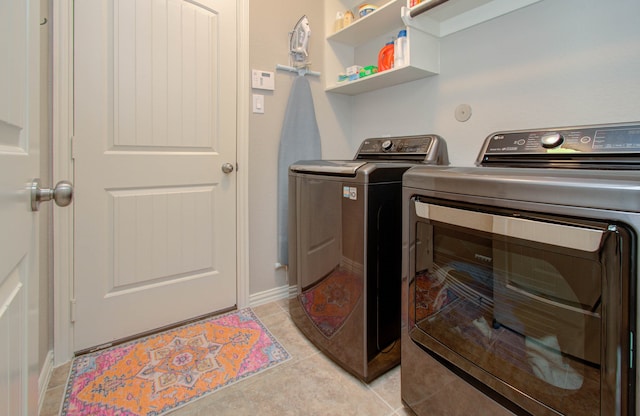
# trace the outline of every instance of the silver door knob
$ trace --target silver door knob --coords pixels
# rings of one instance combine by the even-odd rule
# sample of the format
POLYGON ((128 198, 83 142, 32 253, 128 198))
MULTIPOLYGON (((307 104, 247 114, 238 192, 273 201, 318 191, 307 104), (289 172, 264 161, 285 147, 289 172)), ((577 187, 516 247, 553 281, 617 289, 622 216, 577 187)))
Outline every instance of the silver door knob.
POLYGON ((228 174, 232 172, 233 172, 234 168, 233 164, 229 163, 224 163, 221 168, 223 172, 223 173, 228 174))
POLYGON ((54 189, 46 188, 40 188, 40 178, 33 179, 31 186, 31 205, 32 211, 38 211, 40 203, 52 200, 52 198, 59 207, 66 207, 72 202, 73 194, 73 187, 71 183, 67 181, 61 181, 57 183, 54 189))

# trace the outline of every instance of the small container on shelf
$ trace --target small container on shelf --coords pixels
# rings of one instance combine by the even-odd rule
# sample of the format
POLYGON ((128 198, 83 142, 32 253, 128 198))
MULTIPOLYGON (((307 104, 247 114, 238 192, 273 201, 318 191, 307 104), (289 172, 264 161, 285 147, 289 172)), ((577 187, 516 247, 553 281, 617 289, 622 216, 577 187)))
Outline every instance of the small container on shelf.
POLYGON ((346 70, 346 74, 349 80, 355 80, 359 79, 360 70, 362 69, 362 66, 354 65, 353 66, 347 67, 346 70))
POLYGON ((367 76, 372 75, 378 72, 378 67, 374 65, 368 65, 370 66, 366 66, 360 70, 359 77, 359 78, 363 78, 367 76))
POLYGON ((407 31, 404 29, 400 30, 396 39, 394 43, 394 68, 404 67, 407 63, 407 31))
POLYGON ((353 23, 355 19, 353 12, 351 10, 347 10, 344 14, 343 21, 343 27, 346 27, 353 23))
POLYGON ((378 72, 382 72, 386 70, 392 69, 394 65, 394 40, 392 39, 391 41, 387 42, 383 48, 380 51, 378 55, 378 72))
POLYGON ((340 30, 344 27, 344 13, 339 11, 339 12, 336 13, 336 17, 334 25, 334 32, 338 32, 340 30))
POLYGON ((369 14, 373 12, 378 8, 377 6, 366 3, 363 4, 358 7, 358 13, 360 18, 364 17, 369 14))

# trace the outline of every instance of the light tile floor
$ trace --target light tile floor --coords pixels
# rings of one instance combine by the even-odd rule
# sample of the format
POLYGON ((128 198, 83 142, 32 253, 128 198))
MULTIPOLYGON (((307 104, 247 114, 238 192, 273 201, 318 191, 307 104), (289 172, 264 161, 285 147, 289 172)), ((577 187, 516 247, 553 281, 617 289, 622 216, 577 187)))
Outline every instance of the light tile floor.
MULTIPOLYGON (((290 319, 287 299, 252 308, 258 317, 292 356, 290 360, 264 372, 222 389, 170 413, 171 416, 222 416, 226 415, 241 416, 248 415, 275 416, 288 415, 323 416, 338 415, 379 416, 415 415, 402 404, 400 396, 400 366, 395 368, 367 385, 343 370, 326 357, 301 334, 290 319)), ((53 416, 58 415, 70 367, 70 363, 55 369, 49 384, 40 416, 53 416)))

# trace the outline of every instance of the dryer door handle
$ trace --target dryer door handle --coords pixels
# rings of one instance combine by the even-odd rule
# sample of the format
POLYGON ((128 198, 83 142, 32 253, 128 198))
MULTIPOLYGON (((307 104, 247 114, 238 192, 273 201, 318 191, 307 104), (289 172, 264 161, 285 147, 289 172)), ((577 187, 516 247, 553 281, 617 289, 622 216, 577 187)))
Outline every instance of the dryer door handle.
POLYGON ((449 207, 415 201, 416 213, 419 217, 484 232, 557 246, 588 252, 595 252, 599 250, 604 232, 603 230, 532 220, 528 219, 511 217, 449 207))

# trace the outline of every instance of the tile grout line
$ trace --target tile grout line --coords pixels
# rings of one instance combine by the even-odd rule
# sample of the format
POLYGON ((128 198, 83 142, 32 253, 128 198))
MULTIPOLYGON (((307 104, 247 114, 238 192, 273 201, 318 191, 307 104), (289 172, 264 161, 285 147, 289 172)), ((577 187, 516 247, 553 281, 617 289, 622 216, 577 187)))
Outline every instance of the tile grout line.
MULTIPOLYGON (((390 416, 396 415, 398 411, 404 408, 404 405, 396 409, 389 403, 379 394, 370 386, 366 383, 359 380, 358 381, 366 386, 369 391, 373 392, 375 396, 381 400, 387 407, 391 412, 387 414, 390 416)), ((288 307, 286 310, 281 304, 277 301, 273 303, 275 303, 285 314, 289 315, 288 307)), ((322 352, 317 351, 312 354, 306 357, 299 359, 301 360, 305 360, 310 358, 322 352)), ((269 316, 277 314, 275 312, 269 315, 269 316)))
POLYGON ((372 392, 373 392, 375 396, 379 398, 391 411, 390 415, 392 415, 399 409, 395 409, 379 394, 368 384, 361 381, 359 381, 363 384, 372 392))
POLYGON ((289 312, 288 303, 286 310, 285 307, 281 306, 279 301, 276 301, 276 306, 278 306, 282 311, 288 315, 290 315, 290 310, 289 312))

